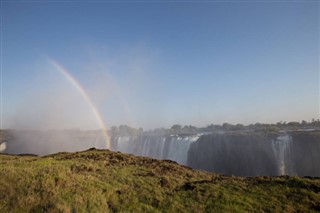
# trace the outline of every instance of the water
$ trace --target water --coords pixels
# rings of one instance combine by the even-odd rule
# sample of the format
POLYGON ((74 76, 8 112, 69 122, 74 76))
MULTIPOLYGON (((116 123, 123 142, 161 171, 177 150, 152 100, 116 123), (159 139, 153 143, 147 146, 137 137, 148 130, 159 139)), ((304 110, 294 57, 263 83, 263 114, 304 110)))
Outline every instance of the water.
MULTIPOLYGON (((162 136, 156 135, 150 135, 122 136, 112 137, 112 150, 132 154, 139 156, 146 156, 158 159, 169 159, 196 169, 200 169, 230 175, 250 176, 263 175, 287 175, 320 176, 319 163, 320 138, 315 138, 313 134, 306 132, 299 134, 288 132, 279 133, 276 138, 265 135, 259 135, 255 133, 222 133, 218 132, 217 134, 196 134, 187 136, 171 135, 162 136)), ((0 143, 0 152, 15 154, 28 153, 43 155, 64 151, 79 151, 88 149, 92 147, 102 149, 106 148, 105 140, 100 132, 56 131, 52 132, 19 132, 9 141, 0 143)))
POLYGON ((272 149, 275 156, 276 161, 278 165, 278 169, 279 175, 285 175, 290 173, 289 168, 288 163, 289 165, 289 161, 288 159, 290 155, 290 146, 292 139, 292 137, 286 134, 284 135, 278 136, 276 140, 272 140, 272 149))
POLYGON ((199 136, 193 136, 191 137, 172 137, 170 142, 169 151, 167 155, 168 156, 163 156, 163 158, 172 160, 184 165, 187 165, 188 157, 188 152, 191 144, 195 142, 199 139, 199 136))
POLYGON ((5 151, 6 149, 6 142, 4 142, 0 144, 0 153, 5 151))
POLYGON ((162 137, 158 136, 150 136, 132 137, 124 136, 116 137, 115 141, 117 142, 115 150, 116 151, 142 156, 146 156, 158 159, 167 159, 172 160, 184 165, 187 165, 188 155, 188 151, 190 147, 191 143, 197 141, 200 136, 194 135, 196 136, 189 136, 185 137, 173 136, 162 137))
POLYGON ((67 131, 18 131, 14 132, 13 137, 5 146, 5 152, 8 153, 13 154, 30 153, 40 155, 45 155, 60 152, 72 152, 85 150, 94 147, 100 149, 106 149, 106 143, 103 136, 100 132, 98 133, 92 133, 77 131, 65 130, 67 131))

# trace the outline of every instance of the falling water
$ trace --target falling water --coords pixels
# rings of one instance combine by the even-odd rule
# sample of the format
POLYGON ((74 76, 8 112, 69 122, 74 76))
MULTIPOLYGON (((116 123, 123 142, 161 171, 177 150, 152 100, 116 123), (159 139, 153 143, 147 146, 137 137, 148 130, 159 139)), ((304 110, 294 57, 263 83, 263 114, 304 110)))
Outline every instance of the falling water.
POLYGON ((121 137, 117 137, 115 138, 116 144, 117 145, 115 149, 117 151, 119 151, 132 154, 133 152, 132 143, 130 143, 130 138, 132 137, 127 136, 123 136, 121 137))
POLYGON ((288 170, 288 161, 287 159, 289 155, 290 151, 290 144, 292 140, 292 137, 286 134, 287 135, 282 135, 277 137, 276 140, 272 140, 272 146, 273 152, 275 156, 276 161, 278 165, 278 169, 279 175, 288 175, 289 171, 288 170))
MULTIPOLYGON (((112 150, 142 156, 146 156, 158 159, 168 159, 193 168, 216 172, 229 175, 255 176, 258 175, 285 175, 320 176, 319 169, 319 142, 314 141, 314 137, 307 137, 312 133, 303 133, 303 137, 289 132, 280 132, 272 141, 269 136, 267 137, 249 133, 218 134, 171 135, 157 135, 147 134, 120 136, 116 136, 112 137, 112 150)), ((29 153, 43 155, 64 151, 79 151, 88 149, 92 147, 101 149, 105 149, 105 142, 104 138, 99 131, 87 132, 83 132, 76 130, 67 130, 63 131, 50 131, 46 132, 32 131, 16 131, 11 139, 4 142, 0 143, 0 152, 14 154, 29 153)))
POLYGON ((4 142, 0 144, 0 153, 6 150, 6 142, 4 142))
POLYGON ((120 151, 126 153, 134 154, 135 155, 152 157, 158 159, 167 159, 172 160, 185 165, 187 164, 188 155, 188 151, 192 143, 198 140, 200 136, 196 135, 192 136, 188 136, 184 137, 178 136, 172 136, 164 137, 154 136, 132 137, 124 136, 116 137, 115 142, 116 140, 116 151, 120 151))
POLYGON ((167 155, 168 156, 164 156, 165 159, 169 159, 177 162, 184 165, 187 165, 188 156, 188 152, 191 144, 199 139, 199 136, 190 136, 188 137, 172 137, 170 143, 169 151, 167 155))

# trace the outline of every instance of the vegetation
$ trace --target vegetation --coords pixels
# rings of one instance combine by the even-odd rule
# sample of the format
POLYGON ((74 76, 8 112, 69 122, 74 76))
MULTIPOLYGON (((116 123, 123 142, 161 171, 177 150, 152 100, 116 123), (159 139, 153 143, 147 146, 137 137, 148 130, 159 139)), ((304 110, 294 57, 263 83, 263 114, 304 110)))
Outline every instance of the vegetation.
POLYGON ((20 156, 4 154, 0 155, 0 212, 315 212, 320 211, 320 178, 284 177, 229 177, 206 172, 193 170, 187 167, 179 165, 171 161, 162 161, 104 150, 91 149, 87 151, 74 153, 60 153, 42 157, 34 156, 20 156))
POLYGON ((119 127, 113 126, 110 128, 109 133, 113 136, 137 136, 142 134, 157 135, 186 135, 195 134, 203 132, 229 131, 262 131, 275 132, 283 130, 291 130, 314 129, 320 129, 320 120, 311 119, 313 120, 309 122, 303 120, 300 122, 293 121, 291 122, 283 122, 281 121, 275 124, 264 124, 260 123, 245 125, 241 124, 237 124, 223 123, 222 125, 214 124, 210 124, 205 127, 196 127, 191 125, 187 125, 183 126, 179 124, 175 124, 169 129, 161 128, 145 131, 141 128, 137 129, 130 127, 126 125, 120 125, 119 127))

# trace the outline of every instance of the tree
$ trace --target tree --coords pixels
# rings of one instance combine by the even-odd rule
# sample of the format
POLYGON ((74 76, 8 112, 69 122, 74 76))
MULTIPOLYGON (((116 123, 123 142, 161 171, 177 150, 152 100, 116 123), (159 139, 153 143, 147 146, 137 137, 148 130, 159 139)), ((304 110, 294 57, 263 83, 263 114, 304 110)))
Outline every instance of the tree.
POLYGON ((223 123, 223 125, 222 125, 224 130, 232 130, 234 126, 231 124, 227 123, 223 123))
POLYGON ((302 120, 301 123, 302 126, 306 126, 307 124, 308 123, 304 120, 302 120))
POLYGON ((177 134, 181 132, 181 130, 182 126, 178 124, 176 124, 172 126, 171 129, 171 130, 173 134, 177 134))

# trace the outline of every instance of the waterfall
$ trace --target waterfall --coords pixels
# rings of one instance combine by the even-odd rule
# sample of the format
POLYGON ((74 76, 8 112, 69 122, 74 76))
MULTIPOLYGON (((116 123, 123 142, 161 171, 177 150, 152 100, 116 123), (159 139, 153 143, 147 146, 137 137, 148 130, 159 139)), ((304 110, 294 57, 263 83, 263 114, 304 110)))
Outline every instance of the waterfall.
POLYGON ((124 136, 120 137, 116 137, 115 141, 117 142, 116 149, 113 151, 118 151, 131 154, 133 153, 133 151, 130 145, 130 140, 131 138, 127 136, 124 136))
MULTIPOLYGON (((283 175, 320 176, 320 165, 319 161, 320 143, 320 132, 293 132, 288 131, 270 134, 251 132, 218 132, 210 134, 202 133, 190 135, 177 135, 144 133, 140 134, 126 134, 113 136, 111 140, 112 146, 112 150, 132 154, 139 156, 145 156, 158 159, 168 159, 193 168, 215 172, 228 175, 252 176, 263 175, 283 175)), ((0 152, 3 153, 15 154, 28 153, 43 155, 64 151, 69 151, 71 152, 84 150, 94 147, 100 149, 106 149, 106 144, 103 135, 98 131, 94 131, 62 130, 64 131, 55 130, 53 131, 14 131, 11 139, 0 143, 0 152)))
POLYGON ((187 165, 188 153, 191 144, 199 139, 200 136, 195 135, 193 136, 188 136, 184 137, 178 136, 169 136, 165 137, 155 136, 144 136, 136 137, 122 136, 116 137, 116 151, 142 156, 146 156, 158 159, 167 159, 175 161, 181 164, 187 165))
POLYGON ((288 167, 289 161, 288 163, 288 158, 290 154, 290 144, 292 140, 292 137, 286 134, 287 135, 282 135, 277 137, 276 140, 272 140, 272 146, 273 152, 275 156, 276 162, 277 162, 279 175, 288 175, 290 172, 288 167))
POLYGON ((6 142, 4 142, 0 144, 0 153, 6 150, 6 142))
POLYGON ((191 144, 199 139, 199 136, 190 136, 188 137, 172 137, 170 142, 169 151, 167 156, 164 157, 167 159, 172 160, 184 165, 187 165, 188 156, 188 152, 191 144))

